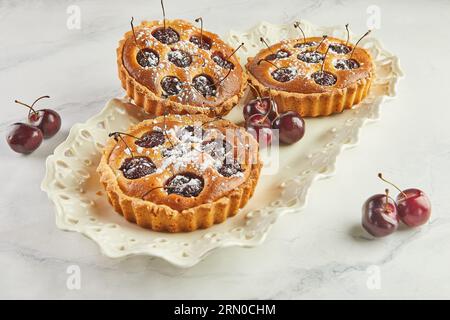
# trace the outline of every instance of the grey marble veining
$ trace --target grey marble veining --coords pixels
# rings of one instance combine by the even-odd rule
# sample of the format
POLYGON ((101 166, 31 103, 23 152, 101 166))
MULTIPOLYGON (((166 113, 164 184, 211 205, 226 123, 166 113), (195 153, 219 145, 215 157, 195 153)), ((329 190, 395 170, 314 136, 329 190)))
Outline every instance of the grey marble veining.
POLYGON ((52 96, 51 104, 63 117, 63 130, 30 156, 24 157, 11 153, 3 139, 0 148, 1 172, 4 178, 0 188, 0 264, 3 268, 0 277, 0 298, 267 298, 271 299, 286 298, 450 298, 450 205, 448 201, 449 183, 450 137, 448 97, 450 67, 445 62, 450 46, 444 39, 449 26, 450 2, 373 1, 206 1, 166 1, 167 17, 192 19, 202 15, 207 29, 223 35, 230 29, 244 30, 263 20, 275 23, 283 23, 302 18, 317 24, 330 25, 350 23, 354 33, 364 33, 369 16, 368 8, 373 5, 378 7, 381 26, 375 33, 385 46, 400 57, 405 76, 400 84, 398 98, 383 107, 382 120, 363 129, 358 146, 343 153, 338 159, 336 175, 330 179, 315 183, 311 190, 307 207, 302 213, 285 216, 278 221, 263 246, 251 249, 231 248, 218 251, 190 270, 180 270, 160 260, 141 257, 113 260, 102 256, 95 244, 79 234, 63 232, 55 228, 53 207, 39 187, 44 174, 44 160, 66 136, 72 125, 85 120, 98 112, 108 98, 124 94, 117 78, 115 50, 118 40, 127 29, 132 15, 137 19, 161 19, 159 1, 80 1, 0 1, 0 102, 2 106, 0 130, 4 136, 7 125, 24 118, 27 111, 11 102, 15 99, 32 100, 43 93, 52 96), (383 191, 384 187, 375 177, 380 170, 403 186, 417 186, 429 193, 433 204, 433 215, 430 224, 418 230, 402 229, 392 236, 378 241, 370 241, 361 236, 359 226, 361 204, 369 195, 383 191), (67 7, 77 5, 81 10, 81 29, 70 30, 66 27, 67 7), (81 289, 72 291, 67 286, 68 266, 77 265, 81 272, 81 289), (421 39, 427 39, 428 47, 420 46, 421 39), (378 281, 374 287, 370 282, 374 276, 378 281))

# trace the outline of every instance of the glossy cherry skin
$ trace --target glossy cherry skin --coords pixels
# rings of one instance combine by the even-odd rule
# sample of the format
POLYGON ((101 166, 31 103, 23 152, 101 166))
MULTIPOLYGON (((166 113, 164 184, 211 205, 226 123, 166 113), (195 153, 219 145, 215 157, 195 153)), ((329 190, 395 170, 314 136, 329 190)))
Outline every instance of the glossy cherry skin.
POLYGON ((268 111, 269 113, 268 117, 271 122, 276 118, 277 114, 277 106, 275 102, 269 97, 262 98, 258 98, 252 100, 244 106, 243 111, 244 119, 247 120, 251 116, 256 114, 263 115, 267 114, 268 111))
POLYGON ((263 114, 254 114, 247 118, 245 122, 247 128, 250 127, 266 127, 271 128, 271 123, 270 119, 263 114))
POLYGON ((55 111, 50 109, 42 109, 30 113, 28 118, 29 124, 38 127, 42 132, 44 138, 49 138, 55 135, 59 130, 61 126, 61 118, 59 114, 55 111))
POLYGON ((286 144, 292 144, 300 140, 304 136, 305 130, 305 122, 296 111, 289 111, 279 115, 272 123, 272 129, 279 129, 279 138, 281 143, 286 144))
POLYGON ((271 128, 269 127, 251 127, 247 128, 247 130, 257 141, 259 143, 260 147, 265 147, 271 145, 273 137, 273 132, 271 128))
POLYGON ((410 227, 416 227, 425 224, 429 220, 431 213, 431 205, 430 201, 428 197, 424 192, 419 189, 412 188, 404 190, 397 196, 397 200, 398 214, 401 221, 410 227))
POLYGON ((398 227, 398 220, 397 207, 395 201, 389 196, 386 204, 386 195, 382 194, 377 194, 367 199, 362 208, 362 225, 364 229, 374 237, 383 237, 393 233, 398 227))
POLYGON ((271 144, 273 136, 273 132, 271 128, 271 124, 269 118, 264 115, 256 114, 249 117, 246 121, 246 127, 248 132, 253 135, 253 136, 260 144, 260 146, 267 146, 271 144))
POLYGON ((38 148, 41 144, 43 140, 43 135, 40 129, 34 126, 28 124, 22 123, 16 123, 11 126, 9 131, 7 135, 7 141, 12 150, 18 153, 27 154, 31 153, 38 148))

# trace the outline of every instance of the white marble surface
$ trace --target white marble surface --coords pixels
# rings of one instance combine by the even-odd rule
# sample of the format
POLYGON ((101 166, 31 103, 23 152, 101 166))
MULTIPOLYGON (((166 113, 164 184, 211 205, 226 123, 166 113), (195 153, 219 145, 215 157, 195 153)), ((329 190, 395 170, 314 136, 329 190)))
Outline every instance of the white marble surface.
POLYGON ((359 146, 343 153, 338 160, 336 175, 330 179, 317 182, 311 189, 308 206, 302 213, 281 217, 262 246, 251 249, 232 248, 218 251, 196 266, 187 270, 177 269, 160 260, 142 257, 114 260, 103 257, 94 243, 78 234, 63 232, 55 228, 53 207, 38 187, 44 175, 44 160, 64 138, 71 126, 97 113, 108 98, 123 94, 116 76, 115 53, 117 41, 128 27, 129 17, 134 15, 137 20, 160 18, 159 1, 82 1, 0 1, 0 102, 2 106, 0 128, 4 136, 8 125, 23 118, 26 112, 11 102, 16 98, 29 101, 42 94, 51 94, 53 105, 63 116, 63 127, 60 133, 29 157, 15 155, 3 141, 0 146, 1 172, 4 179, 0 186, 0 298, 276 298, 450 298, 450 205, 447 200, 449 191, 450 129, 446 119, 450 116, 447 94, 450 83, 450 67, 445 61, 450 48, 447 38, 450 16, 450 2, 388 1, 212 1, 166 1, 167 16, 193 19, 203 15, 206 28, 221 34, 230 29, 245 30, 263 19, 277 24, 303 18, 318 24, 351 24, 353 30, 363 32, 368 18, 367 8, 375 4, 380 10, 381 28, 375 32, 388 49, 400 57, 405 76, 399 87, 398 98, 384 106, 381 121, 363 128, 359 146), (430 224, 418 230, 401 230, 392 236, 378 241, 370 241, 358 239, 361 204, 369 196, 385 188, 376 178, 376 173, 381 170, 404 186, 419 186, 430 195, 434 208, 430 224), (67 30, 67 7, 74 4, 81 8, 81 30, 67 30), (81 271, 81 287, 78 291, 67 288, 67 267, 77 264, 81 271), (370 285, 379 273, 379 287, 370 285))

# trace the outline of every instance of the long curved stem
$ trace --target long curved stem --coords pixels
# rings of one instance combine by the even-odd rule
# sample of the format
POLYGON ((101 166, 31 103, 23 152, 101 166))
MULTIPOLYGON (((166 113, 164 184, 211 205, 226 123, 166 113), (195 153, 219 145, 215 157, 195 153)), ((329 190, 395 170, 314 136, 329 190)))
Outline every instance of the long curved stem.
POLYGON ((20 101, 16 100, 13 101, 16 103, 22 105, 28 108, 29 110, 28 115, 29 117, 31 113, 36 114, 37 114, 37 111, 31 106, 20 101))
POLYGON ((369 30, 361 37, 360 38, 355 45, 351 53, 349 60, 351 60, 354 52, 356 48, 362 39, 364 38, 371 33, 372 30, 369 30))
POLYGON ((243 45, 244 47, 244 43, 242 42, 231 54, 226 57, 226 61, 227 60, 233 56, 243 45))
POLYGON ((405 198, 407 198, 407 195, 397 186, 388 180, 387 180, 383 177, 382 173, 378 173, 378 177, 383 181, 389 184, 395 188, 401 193, 402 193, 405 198))

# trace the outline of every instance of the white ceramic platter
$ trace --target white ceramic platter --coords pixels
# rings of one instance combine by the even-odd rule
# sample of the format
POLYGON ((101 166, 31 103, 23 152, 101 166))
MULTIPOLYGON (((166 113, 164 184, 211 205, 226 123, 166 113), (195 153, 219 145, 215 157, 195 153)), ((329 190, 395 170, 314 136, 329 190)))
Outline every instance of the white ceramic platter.
MULTIPOLYGON (((363 103, 355 108, 334 116, 306 120, 307 130, 305 137, 297 144, 280 148, 279 153, 262 154, 266 165, 253 197, 248 204, 239 214, 223 223, 210 228, 189 233, 172 234, 149 231, 126 221, 111 208, 99 182, 96 170, 101 151, 109 132, 126 130, 129 126, 141 120, 144 115, 126 99, 111 99, 100 113, 84 123, 73 126, 66 141, 56 148, 54 154, 48 157, 46 165, 47 169, 42 188, 56 206, 56 223, 60 229, 80 232, 98 243, 103 253, 110 257, 121 257, 129 255, 145 255, 162 258, 179 267, 190 267, 202 260, 207 254, 219 248, 231 246, 251 247, 262 243, 272 226, 282 214, 289 212, 299 212, 305 205, 307 192, 313 181, 332 174, 337 156, 343 148, 356 143, 359 131, 366 121, 377 119, 380 105, 386 97, 395 97, 395 86, 401 74, 397 58, 382 48, 380 43, 374 38, 367 38, 361 44, 370 51, 375 62, 376 78, 373 82, 370 94, 363 103)), ((263 35, 271 44, 287 38, 301 38, 300 32, 291 25, 278 26, 267 23, 262 23, 246 32, 230 32, 229 41, 234 47, 244 41, 245 47, 239 52, 242 63, 262 48, 259 38, 263 35)), ((344 26, 324 28, 303 21, 302 25, 307 35, 320 35, 324 34, 345 37, 344 26)), ((227 117, 238 122, 243 117, 241 104, 227 117)))

